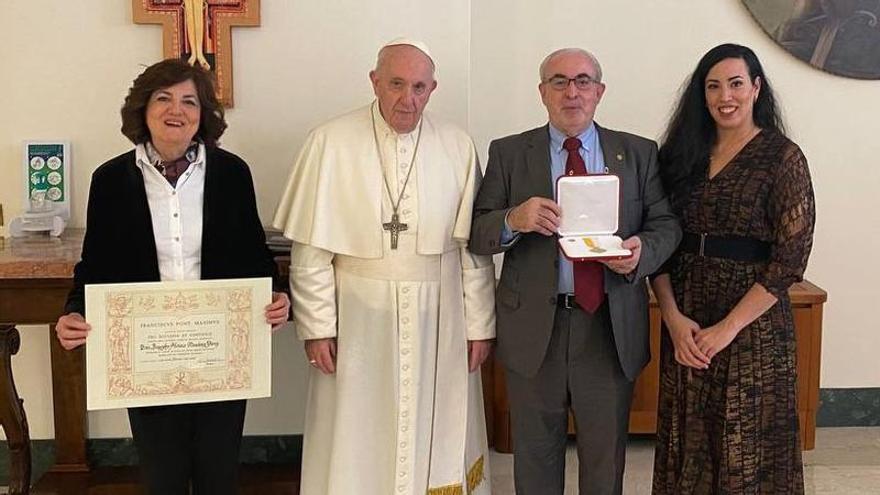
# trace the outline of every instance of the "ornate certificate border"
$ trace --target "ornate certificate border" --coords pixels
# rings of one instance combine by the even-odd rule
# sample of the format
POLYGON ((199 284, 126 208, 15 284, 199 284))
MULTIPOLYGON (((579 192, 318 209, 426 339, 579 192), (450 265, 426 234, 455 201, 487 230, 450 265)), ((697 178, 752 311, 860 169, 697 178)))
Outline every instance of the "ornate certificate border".
POLYGON ((90 285, 86 287, 87 320, 93 326, 86 345, 87 367, 87 408, 91 410, 267 397, 271 395, 271 328, 265 320, 263 307, 271 301, 271 279, 263 278, 207 281, 90 285))

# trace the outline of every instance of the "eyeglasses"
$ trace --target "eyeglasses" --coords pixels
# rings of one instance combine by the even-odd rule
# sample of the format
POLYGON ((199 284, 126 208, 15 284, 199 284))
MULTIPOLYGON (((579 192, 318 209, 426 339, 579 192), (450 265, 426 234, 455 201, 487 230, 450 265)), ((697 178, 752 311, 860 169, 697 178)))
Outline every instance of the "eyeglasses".
POLYGON ((577 90, 588 90, 593 83, 597 83, 599 82, 590 76, 585 74, 581 74, 573 78, 570 78, 559 75, 554 76, 544 81, 547 84, 554 90, 558 91, 562 91, 566 90, 571 82, 573 82, 577 90))

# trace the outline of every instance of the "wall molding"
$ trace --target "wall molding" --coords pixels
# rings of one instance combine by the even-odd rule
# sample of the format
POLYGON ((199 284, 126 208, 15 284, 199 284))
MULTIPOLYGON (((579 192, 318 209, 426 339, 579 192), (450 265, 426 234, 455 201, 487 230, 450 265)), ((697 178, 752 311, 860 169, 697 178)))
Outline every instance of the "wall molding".
MULTIPOLYGON (((240 458, 241 464, 289 464, 298 466, 301 462, 302 454, 302 435, 267 435, 251 436, 243 436, 240 458)), ((94 467, 137 465, 138 460, 135 447, 131 438, 108 438, 106 439, 88 439, 87 444, 87 456, 94 467)), ((32 480, 38 480, 54 462, 55 454, 55 441, 52 439, 31 441, 32 463, 32 480)), ((6 486, 8 479, 9 458, 5 440, 0 443, 0 486, 6 486)))
POLYGON ((860 388, 820 389, 820 399, 817 417, 817 427, 875 427, 880 426, 880 386, 870 388, 860 388))
MULTIPOLYGON (((880 427, 880 386, 869 388, 828 388, 820 390, 820 399, 817 423, 817 427, 880 427)), ((299 435, 247 435, 243 438, 240 458, 241 464, 290 464, 297 465, 301 462, 303 436, 299 435)), ((131 438, 110 438, 108 439, 91 439, 87 441, 88 457, 94 466, 128 466, 137 464, 137 455, 131 438)), ((35 440, 31 442, 34 479, 38 479, 52 464, 55 455, 54 440, 35 440)), ((8 477, 9 458, 5 440, 0 445, 0 485, 4 485, 8 477)))

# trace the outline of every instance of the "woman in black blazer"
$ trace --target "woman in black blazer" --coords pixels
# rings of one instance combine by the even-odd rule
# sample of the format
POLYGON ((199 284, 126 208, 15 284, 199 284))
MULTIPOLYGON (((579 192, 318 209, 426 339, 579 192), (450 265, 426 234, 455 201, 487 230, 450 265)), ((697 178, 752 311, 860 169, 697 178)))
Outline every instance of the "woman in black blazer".
MULTIPOLYGON (((66 305, 66 313, 56 324, 57 337, 64 349, 73 349, 85 343, 91 326, 85 320, 84 291, 85 284, 261 277, 274 277, 276 271, 258 215, 251 174, 244 160, 217 147, 217 140, 226 128, 223 109, 216 98, 210 73, 181 61, 169 59, 150 66, 135 80, 122 109, 122 132, 137 148, 104 163, 92 175, 82 258, 75 268, 74 285, 66 305)), ((238 456, 247 402, 231 401, 128 409, 131 428, 149 494, 160 495, 209 494, 237 494, 238 456)), ((286 295, 275 291, 272 303, 265 308, 266 320, 275 327, 286 321, 290 303, 286 295)))

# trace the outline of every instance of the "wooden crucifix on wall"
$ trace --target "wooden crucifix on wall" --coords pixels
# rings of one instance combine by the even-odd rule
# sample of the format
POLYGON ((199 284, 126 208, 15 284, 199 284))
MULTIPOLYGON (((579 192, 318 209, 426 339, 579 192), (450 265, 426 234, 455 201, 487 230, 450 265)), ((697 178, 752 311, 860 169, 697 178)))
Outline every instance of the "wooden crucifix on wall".
POLYGON ((231 28, 235 26, 258 26, 260 22, 260 0, 132 0, 133 22, 141 24, 161 24, 163 28, 163 48, 164 58, 180 58, 192 64, 199 64, 215 73, 217 81, 217 96, 224 105, 230 108, 233 104, 233 82, 231 28))

